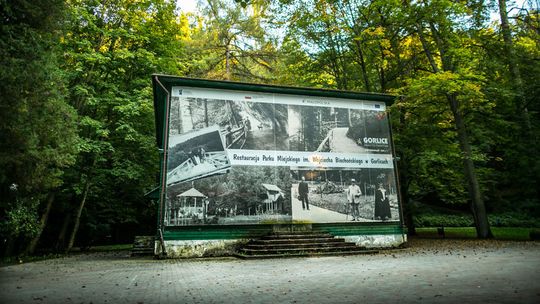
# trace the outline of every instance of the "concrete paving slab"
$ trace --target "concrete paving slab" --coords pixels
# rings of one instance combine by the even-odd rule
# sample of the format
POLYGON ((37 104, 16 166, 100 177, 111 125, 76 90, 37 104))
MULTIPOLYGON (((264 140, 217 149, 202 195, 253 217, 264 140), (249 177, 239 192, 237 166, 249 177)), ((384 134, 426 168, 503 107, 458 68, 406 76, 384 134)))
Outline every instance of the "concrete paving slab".
POLYGON ((370 255, 315 257, 282 259, 244 260, 232 258, 220 258, 159 260, 140 258, 130 258, 128 252, 75 255, 63 258, 9 266, 0 268, 0 303, 371 303, 540 303, 540 242, 515 242, 460 240, 424 240, 412 239, 409 248, 370 255))

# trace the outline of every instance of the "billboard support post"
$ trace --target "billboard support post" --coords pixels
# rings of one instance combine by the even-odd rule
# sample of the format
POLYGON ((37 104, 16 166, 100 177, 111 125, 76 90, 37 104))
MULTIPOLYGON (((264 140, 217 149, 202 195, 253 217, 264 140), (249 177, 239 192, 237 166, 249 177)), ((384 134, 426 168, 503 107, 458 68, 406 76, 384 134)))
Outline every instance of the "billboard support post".
POLYGON ((159 150, 164 153, 160 153, 161 170, 160 183, 160 197, 158 207, 158 230, 159 240, 161 244, 161 255, 166 256, 166 252, 164 240, 163 235, 164 215, 166 190, 166 179, 167 157, 168 129, 170 105, 170 96, 169 92, 163 85, 159 80, 158 76, 154 76, 155 82, 162 88, 166 95, 166 100, 164 120, 164 127, 162 135, 164 144, 162 149, 159 150))

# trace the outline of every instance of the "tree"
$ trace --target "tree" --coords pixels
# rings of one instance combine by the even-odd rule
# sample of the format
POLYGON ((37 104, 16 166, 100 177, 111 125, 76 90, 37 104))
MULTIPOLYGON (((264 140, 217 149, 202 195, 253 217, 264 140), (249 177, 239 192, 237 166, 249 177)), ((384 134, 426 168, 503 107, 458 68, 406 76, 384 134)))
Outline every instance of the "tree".
POLYGON ((287 11, 294 11, 294 14, 285 14, 281 17, 288 26, 288 35, 301 43, 303 51, 313 60, 313 64, 320 71, 324 71, 323 75, 331 75, 333 81, 328 85, 341 89, 386 92, 399 86, 400 80, 410 69, 413 61, 404 59, 403 53, 407 48, 407 36, 402 29, 406 25, 406 15, 399 1, 369 1, 347 0, 334 1, 320 0, 307 0, 305 1, 282 1, 287 7, 287 11))
POLYGON ((522 214, 536 215, 534 206, 538 201, 538 181, 537 177, 540 171, 540 163, 535 155, 538 148, 538 102, 536 97, 539 87, 536 76, 540 70, 540 64, 537 59, 539 54, 538 49, 539 38, 538 31, 538 10, 529 10, 521 9, 515 15, 508 18, 506 29, 500 28, 484 29, 478 39, 485 50, 482 72, 486 75, 487 82, 485 90, 487 98, 494 101, 496 105, 495 111, 489 115, 497 119, 491 121, 490 127, 493 131, 493 137, 494 144, 491 153, 490 165, 495 171, 495 178, 496 182, 490 190, 496 212, 514 212, 522 214), (513 51, 513 58, 509 57, 509 46, 513 51), (521 80, 517 79, 518 74, 521 80))
POLYGON ((427 4, 411 5, 412 9, 418 14, 417 33, 422 43, 424 51, 434 73, 419 80, 423 83, 429 85, 432 98, 443 97, 446 101, 451 114, 462 156, 465 176, 468 183, 468 190, 471 201, 471 207, 475 222, 478 237, 483 238, 492 237, 482 193, 473 159, 473 152, 469 135, 471 127, 467 124, 465 115, 472 105, 483 100, 480 89, 481 85, 475 85, 474 80, 481 81, 481 76, 471 73, 471 66, 466 64, 466 58, 474 55, 467 49, 462 47, 467 45, 467 36, 461 37, 457 34, 458 30, 455 23, 464 10, 459 4, 444 1, 431 5, 427 4), (432 14, 440 9, 439 14, 432 14))
MULTIPOLYGON (((318 72, 320 79, 314 79, 314 84, 322 84, 327 87, 333 87, 341 89, 351 89, 350 79, 356 66, 348 63, 353 61, 349 52, 347 52, 349 41, 348 32, 344 31, 339 19, 336 5, 331 1, 298 1, 291 4, 286 3, 287 7, 284 12, 293 11, 293 14, 284 14, 281 16, 282 22, 289 25, 286 42, 300 43, 302 52, 305 52, 310 60, 311 69, 318 72)), ((301 71, 291 71, 298 74, 301 71)), ((369 82, 365 84, 369 88, 369 82)))
POLYGON ((150 74, 155 73, 168 73, 175 74, 185 68, 183 43, 179 36, 182 25, 177 15, 174 2, 159 0, 149 1, 129 1, 100 2, 88 1, 70 1, 68 27, 62 39, 65 57, 63 67, 67 72, 70 85, 70 99, 80 116, 81 153, 66 182, 67 201, 76 201, 73 224, 67 247, 67 251, 74 245, 80 225, 95 238, 109 234, 116 235, 124 226, 136 227, 147 205, 141 196, 154 184, 154 175, 148 173, 157 170, 157 152, 154 147, 155 139, 150 74))
POLYGON ((517 56, 515 50, 509 23, 506 0, 498 0, 499 13, 501 22, 501 30, 504 43, 504 49, 509 68, 513 81, 513 87, 516 93, 516 112, 522 116, 523 123, 528 133, 530 132, 531 124, 526 103, 522 79, 520 69, 517 63, 517 56))
MULTIPOLYGON (((1 24, 0 29, 0 89, 2 93, 0 97, 0 131, 2 135, 0 141, 0 188, 1 216, 5 219, 1 229, 3 235, 7 236, 10 243, 21 237, 20 243, 26 245, 28 238, 36 237, 33 243, 37 243, 46 221, 51 204, 47 203, 40 225, 38 221, 40 204, 46 201, 62 183, 65 168, 74 163, 77 152, 77 135, 76 114, 72 107, 67 104, 65 99, 66 85, 64 75, 58 66, 58 49, 55 43, 58 36, 63 15, 63 2, 54 0, 43 1, 11 1, 3 4, 0 13, 1 24)), ((13 248, 9 244, 6 254, 13 248)), ((28 249, 33 252, 34 246, 28 249)))
POLYGON ((196 60, 192 70, 186 73, 191 76, 230 80, 268 81, 271 77, 273 68, 273 59, 275 55, 275 49, 271 39, 267 39, 267 34, 262 25, 265 21, 265 10, 267 6, 266 1, 256 1, 244 7, 236 2, 225 0, 209 0, 203 8, 204 17, 199 17, 201 23, 192 32, 192 40, 187 44, 191 54, 196 60))

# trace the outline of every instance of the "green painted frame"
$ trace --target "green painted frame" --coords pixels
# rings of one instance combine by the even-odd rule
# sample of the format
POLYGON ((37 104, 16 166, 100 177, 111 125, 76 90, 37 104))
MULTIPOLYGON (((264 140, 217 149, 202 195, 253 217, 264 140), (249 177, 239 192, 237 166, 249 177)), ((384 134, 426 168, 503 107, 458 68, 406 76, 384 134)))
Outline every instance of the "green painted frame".
MULTIPOLYGON (((164 240, 189 240, 242 239, 256 237, 271 232, 273 228, 272 224, 192 226, 167 226, 163 225, 165 172, 167 152, 166 146, 168 133, 168 124, 167 120, 170 102, 170 93, 173 86, 181 86, 269 93, 309 96, 327 97, 384 102, 388 106, 392 105, 398 96, 386 94, 345 91, 261 84, 179 77, 170 75, 154 74, 152 78, 156 129, 156 143, 160 153, 160 182, 157 191, 159 197, 157 227, 157 237, 162 231, 164 240)), ((312 223, 313 230, 327 231, 335 235, 345 236, 350 235, 382 235, 401 234, 405 233, 403 214, 400 195, 399 206, 400 222, 352 223, 312 223)), ((396 166, 394 166, 396 179, 399 183, 396 166)), ((392 154, 395 159, 395 153, 392 142, 392 154)))

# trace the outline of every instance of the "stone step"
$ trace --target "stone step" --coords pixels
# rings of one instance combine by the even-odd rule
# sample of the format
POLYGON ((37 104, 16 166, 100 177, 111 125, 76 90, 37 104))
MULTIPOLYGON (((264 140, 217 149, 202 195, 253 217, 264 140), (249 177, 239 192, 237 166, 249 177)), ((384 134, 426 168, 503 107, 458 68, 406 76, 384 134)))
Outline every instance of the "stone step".
POLYGON ((319 238, 333 238, 333 236, 327 233, 308 233, 310 234, 302 233, 281 233, 277 234, 276 233, 272 234, 261 237, 261 239, 265 240, 268 239, 300 239, 319 238))
POLYGON ((133 245, 131 252, 131 256, 150 256, 154 255, 154 246, 155 238, 152 236, 135 236, 135 237, 133 245))
POLYGON ((265 258, 300 256, 334 255, 355 253, 358 254, 375 252, 371 250, 367 251, 359 247, 354 243, 346 242, 344 238, 337 238, 328 233, 320 231, 287 231, 277 232, 275 231, 270 234, 249 242, 237 251, 239 257, 247 257, 254 258, 258 257, 265 258))
POLYGON ((327 237, 323 238, 310 238, 280 239, 261 239, 252 241, 250 244, 259 244, 263 245, 263 244, 267 245, 280 244, 304 243, 333 243, 344 242, 344 238, 336 238, 327 237))
POLYGON ((280 254, 282 253, 276 254, 259 254, 255 255, 239 253, 239 252, 235 253, 235 256, 242 259, 266 259, 281 258, 304 257, 308 257, 331 256, 355 255, 366 254, 376 254, 380 252, 377 250, 351 250, 349 251, 339 251, 335 252, 331 251, 323 252, 308 252, 294 253, 280 254))
POLYGON ((273 249, 271 248, 259 249, 241 248, 240 253, 249 255, 274 254, 292 254, 311 253, 332 252, 336 252, 357 251, 361 249, 355 246, 332 246, 330 247, 304 248, 279 248, 273 249))
POLYGON ((292 249, 316 249, 320 248, 343 247, 355 247, 356 249, 356 244, 352 243, 342 242, 330 242, 326 243, 302 243, 280 244, 265 245, 261 244, 247 244, 243 249, 265 250, 284 249, 294 248, 292 249))
POLYGON ((314 230, 304 230, 300 231, 296 230, 296 231, 287 230, 285 231, 274 231, 270 234, 268 235, 274 235, 287 234, 294 235, 298 234, 303 235, 315 234, 319 234, 323 233, 328 234, 325 232, 314 230))

